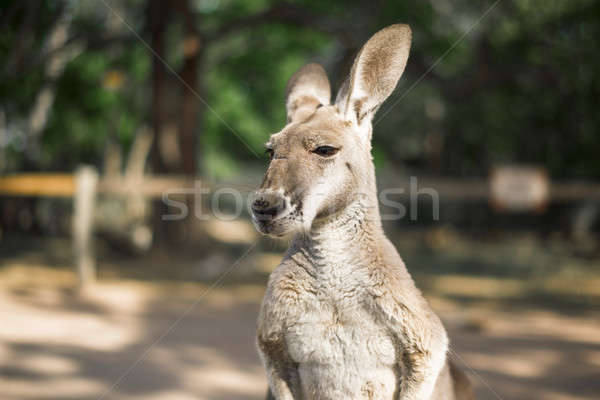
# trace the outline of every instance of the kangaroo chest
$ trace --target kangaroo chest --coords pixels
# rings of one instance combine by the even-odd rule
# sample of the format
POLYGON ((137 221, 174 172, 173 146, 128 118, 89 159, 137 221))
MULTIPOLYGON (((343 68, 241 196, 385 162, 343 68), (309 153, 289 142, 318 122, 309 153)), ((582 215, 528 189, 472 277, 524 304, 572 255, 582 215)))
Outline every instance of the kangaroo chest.
POLYGON ((365 272, 334 267, 329 270, 321 270, 310 284, 311 289, 301 294, 301 312, 288 322, 286 332, 286 342, 290 356, 297 363, 305 398, 314 398, 310 392, 318 389, 320 399, 358 398, 357 393, 364 394, 363 399, 391 399, 396 389, 400 373, 397 371, 396 352, 392 336, 384 326, 378 322, 369 306, 369 294, 365 285, 368 280, 365 272))

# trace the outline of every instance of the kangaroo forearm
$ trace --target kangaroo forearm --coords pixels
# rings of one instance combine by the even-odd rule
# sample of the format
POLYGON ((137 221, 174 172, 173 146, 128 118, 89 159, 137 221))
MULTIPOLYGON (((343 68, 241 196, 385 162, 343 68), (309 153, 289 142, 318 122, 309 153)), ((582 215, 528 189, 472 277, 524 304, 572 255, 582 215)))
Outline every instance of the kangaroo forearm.
POLYGON ((298 391, 294 386, 299 381, 295 377, 297 374, 296 367, 285 350, 285 346, 282 340, 265 340, 263 335, 259 334, 259 338, 258 342, 259 352, 266 370, 270 390, 273 396, 277 400, 295 400, 294 394, 298 391))
POLYGON ((405 400, 426 400, 430 398, 434 389, 437 380, 444 366, 446 359, 445 352, 442 354, 429 355, 417 354, 405 355, 404 372, 401 388, 401 394, 400 399, 405 400))
MULTIPOLYGON (((413 340, 409 340, 402 356, 404 369, 401 392, 401 400, 425 400, 429 399, 434 389, 437 380, 445 364, 447 355, 448 345, 448 340, 444 328, 437 318, 431 329, 433 329, 425 335, 421 332, 420 340, 416 342, 413 340), (430 340, 421 340, 427 336, 430 340)), ((417 338, 414 335, 412 339, 417 338)))
POLYGON ((271 363, 269 363, 266 368, 269 385, 273 397, 277 400, 293 400, 295 399, 292 388, 293 382, 288 376, 290 366, 275 365, 271 363))
POLYGON ((391 294, 387 296, 382 296, 377 299, 377 309, 381 312, 381 316, 391 331, 395 332, 396 339, 398 343, 397 352, 398 361, 403 373, 400 393, 400 400, 429 400, 437 379, 445 364, 448 347, 448 338, 444 327, 442 323, 425 302, 414 302, 408 305, 391 294))

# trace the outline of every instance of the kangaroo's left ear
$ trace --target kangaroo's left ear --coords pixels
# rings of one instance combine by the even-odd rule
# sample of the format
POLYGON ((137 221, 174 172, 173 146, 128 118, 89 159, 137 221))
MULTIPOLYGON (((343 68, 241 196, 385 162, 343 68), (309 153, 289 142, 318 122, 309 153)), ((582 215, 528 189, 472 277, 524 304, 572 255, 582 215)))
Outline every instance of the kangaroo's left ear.
POLYGON ((370 122, 379 107, 393 91, 406 66, 410 48, 412 34, 409 25, 396 24, 385 28, 372 36, 362 48, 356 57, 349 77, 341 87, 336 98, 336 106, 344 118, 357 124, 362 135, 370 140, 371 128, 370 122))
POLYGON ((287 118, 288 122, 294 122, 303 120, 312 114, 321 105, 329 105, 331 95, 330 84, 324 69, 318 64, 314 63, 310 63, 301 68, 292 76, 288 82, 286 90, 286 100, 287 118))

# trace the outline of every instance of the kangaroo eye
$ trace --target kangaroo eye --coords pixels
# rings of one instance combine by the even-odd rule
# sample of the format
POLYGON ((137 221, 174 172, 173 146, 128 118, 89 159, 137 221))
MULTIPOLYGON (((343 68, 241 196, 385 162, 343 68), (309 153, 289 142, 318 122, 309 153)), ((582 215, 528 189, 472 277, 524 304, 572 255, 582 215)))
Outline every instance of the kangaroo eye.
POLYGON ((269 159, 272 159, 274 155, 274 153, 273 149, 269 148, 266 148, 265 151, 266 154, 268 155, 269 159))
POLYGON ((323 157, 330 157, 337 153, 340 149, 330 146, 321 146, 312 151, 314 152, 313 153, 323 157))

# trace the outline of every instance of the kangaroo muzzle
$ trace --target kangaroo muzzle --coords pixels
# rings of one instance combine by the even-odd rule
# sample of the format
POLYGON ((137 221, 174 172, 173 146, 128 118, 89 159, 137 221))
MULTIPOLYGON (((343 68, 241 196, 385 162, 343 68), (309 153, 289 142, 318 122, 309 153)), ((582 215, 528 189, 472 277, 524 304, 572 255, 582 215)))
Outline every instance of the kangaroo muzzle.
POLYGON ((282 190, 275 191, 268 189, 260 189, 254 193, 251 199, 251 210, 254 217, 257 221, 270 222, 284 215, 289 208, 289 200, 284 195, 282 190))

